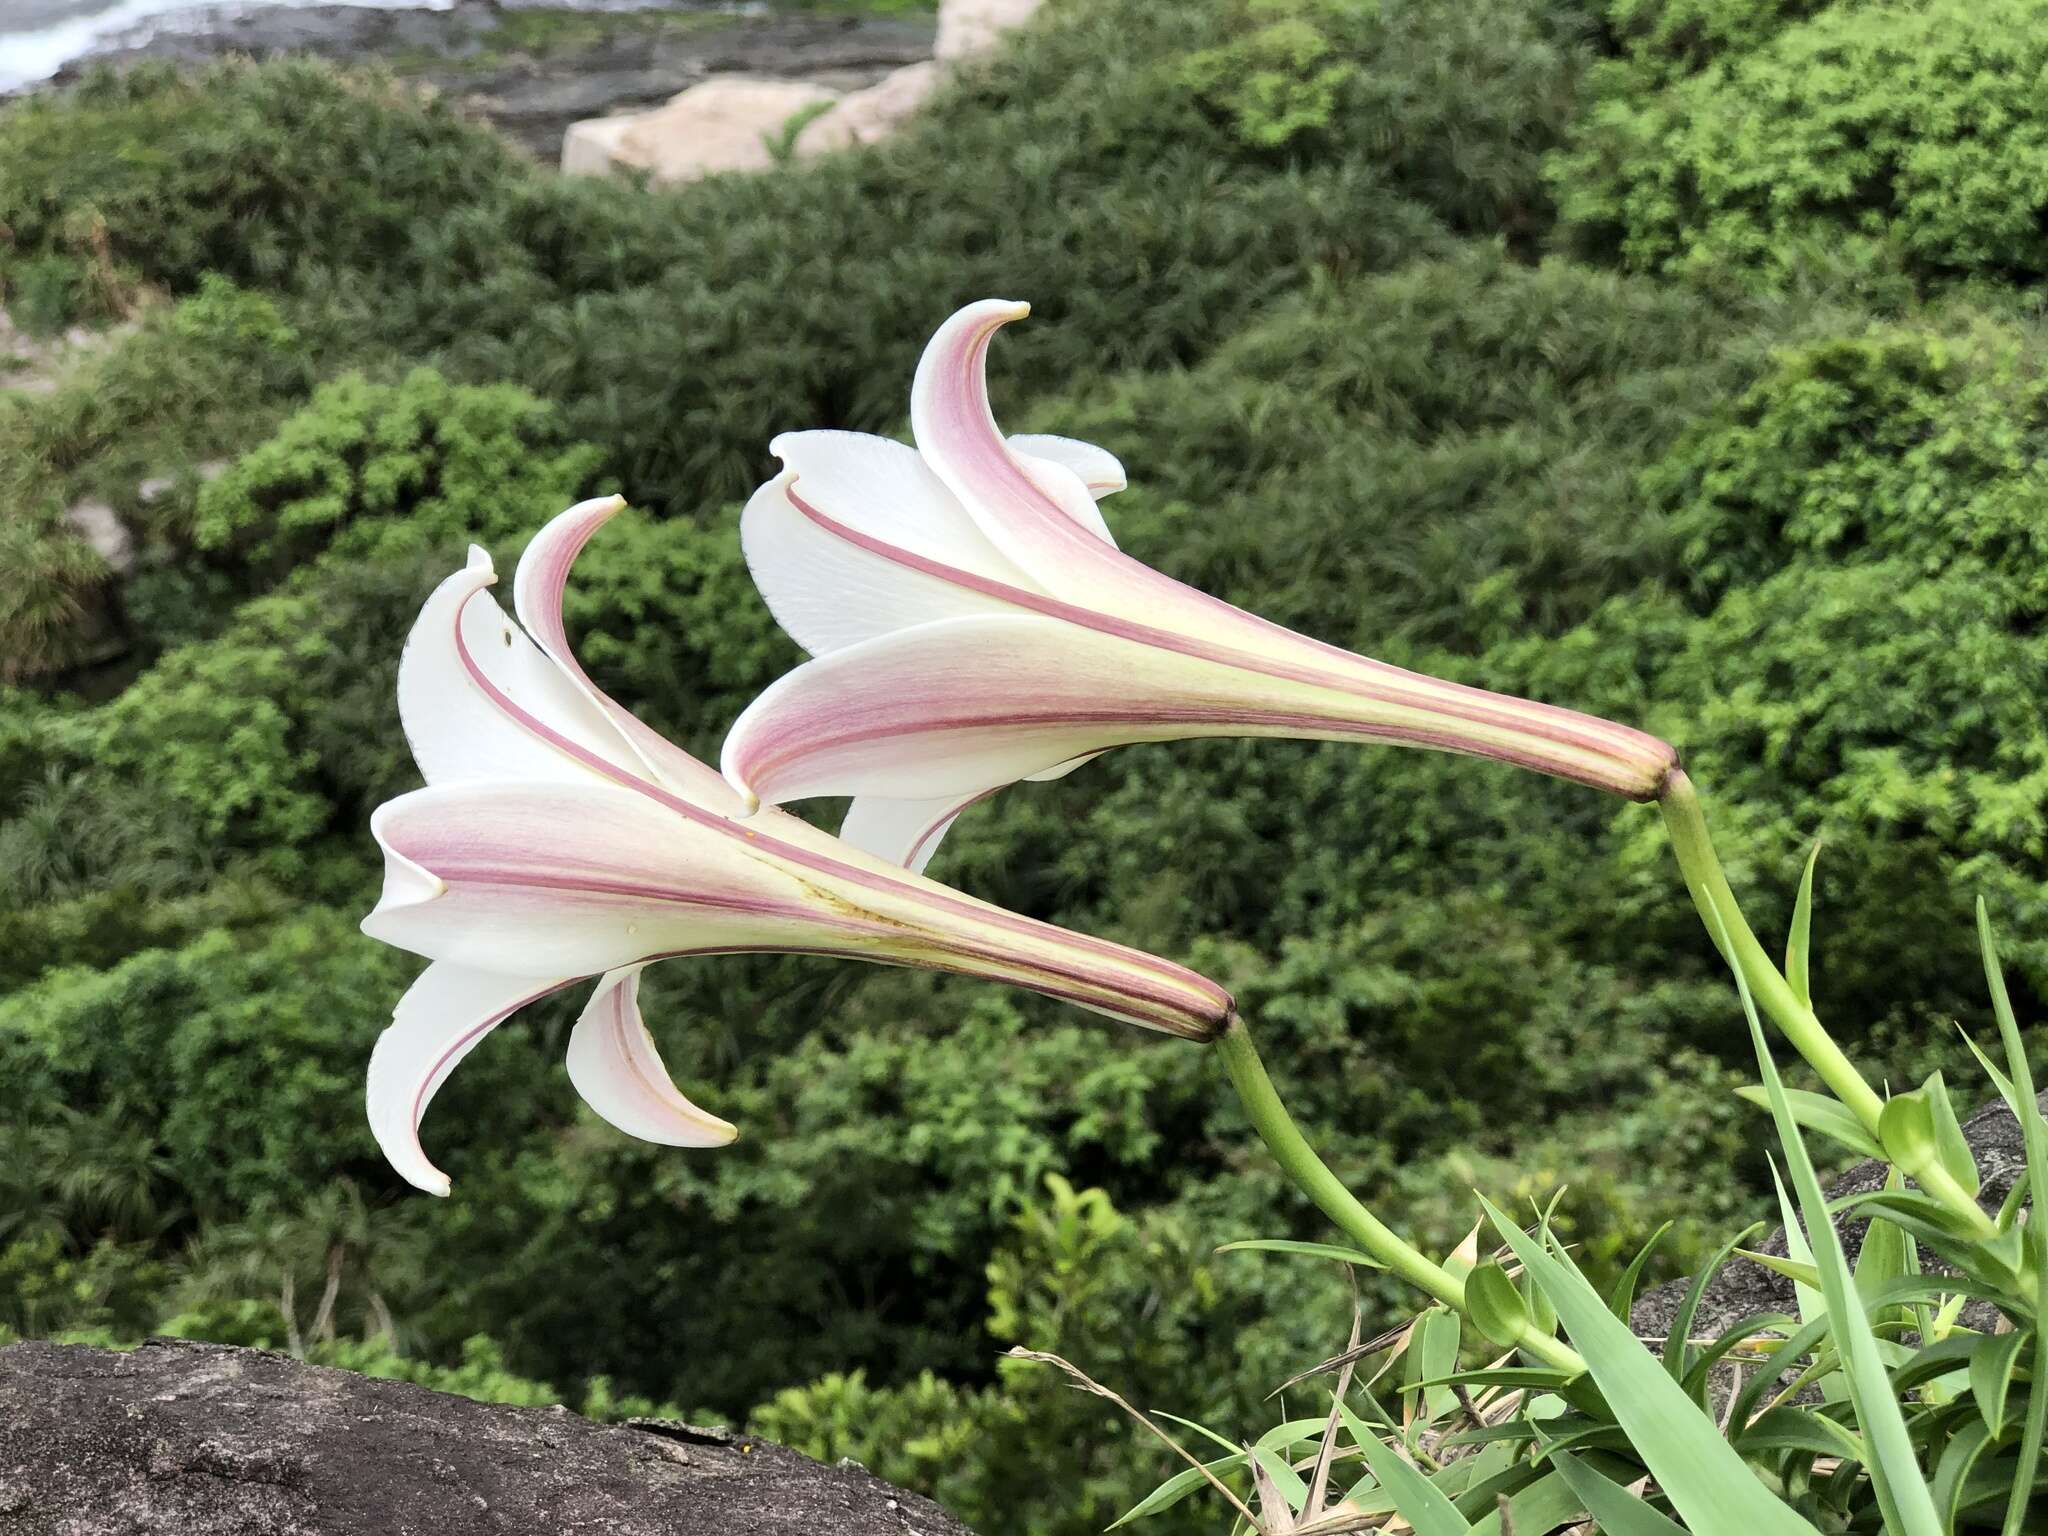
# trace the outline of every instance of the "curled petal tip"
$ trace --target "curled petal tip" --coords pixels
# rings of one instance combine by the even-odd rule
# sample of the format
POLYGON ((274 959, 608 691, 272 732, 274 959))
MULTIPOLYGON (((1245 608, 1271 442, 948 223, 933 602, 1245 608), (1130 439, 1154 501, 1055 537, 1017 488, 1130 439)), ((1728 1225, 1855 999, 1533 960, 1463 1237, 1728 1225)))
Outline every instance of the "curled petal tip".
POLYGON ((494 565, 488 552, 481 545, 469 544, 464 568, 470 572, 488 573, 491 581, 495 583, 496 575, 494 565))

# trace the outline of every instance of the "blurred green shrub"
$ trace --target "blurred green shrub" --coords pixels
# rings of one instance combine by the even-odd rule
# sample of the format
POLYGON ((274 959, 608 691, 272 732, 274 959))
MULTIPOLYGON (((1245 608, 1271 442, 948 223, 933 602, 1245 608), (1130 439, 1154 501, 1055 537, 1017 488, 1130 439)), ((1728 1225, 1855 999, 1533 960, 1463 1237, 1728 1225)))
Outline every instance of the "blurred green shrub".
POLYGON ((555 409, 513 385, 461 386, 428 369, 417 369, 393 386, 349 374, 321 387, 305 407, 281 424, 275 436, 247 454, 199 491, 191 538, 198 549, 282 574, 339 539, 338 553, 354 560, 389 559, 445 550, 468 538, 493 543, 530 530, 577 499, 594 476, 600 450, 568 440, 555 409))
POLYGON ((2042 88, 2048 75, 2048 11, 2039 0, 1903 0, 1881 4, 1836 4, 1778 30, 1758 26, 1755 5, 1662 12, 1651 36, 1728 44, 1696 74, 1665 85, 1659 65, 1611 64, 1596 74, 1573 144, 1553 159, 1549 178, 1568 232, 1582 247, 1615 254, 1635 268, 1728 271, 1772 280, 1804 266, 1842 261, 1842 241, 1927 279, 1980 274, 2027 280, 2048 271, 2048 114, 2042 88), (1704 13, 1726 26, 1719 33, 1695 26, 1704 13))

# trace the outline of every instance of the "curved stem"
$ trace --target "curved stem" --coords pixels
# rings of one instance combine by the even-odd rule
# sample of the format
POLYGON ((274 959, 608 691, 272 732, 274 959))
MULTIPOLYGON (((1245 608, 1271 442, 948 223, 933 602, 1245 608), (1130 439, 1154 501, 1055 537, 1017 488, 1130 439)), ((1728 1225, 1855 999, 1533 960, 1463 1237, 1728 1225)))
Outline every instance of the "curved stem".
POLYGON ((1714 851, 1696 790, 1682 770, 1668 777, 1659 801, 1685 882, 1710 935, 1720 944, 1717 926, 1727 934, 1728 963, 1740 970, 1755 1001, 1840 1100, 1875 1137, 1884 1103, 1826 1031, 1813 1010, 1800 1000, 1746 923, 1714 851))
MULTIPOLYGON (((1468 1312, 1463 1281, 1390 1230, 1344 1187, 1307 1142, 1277 1094, 1241 1017, 1235 1015, 1215 1043, 1250 1119, 1283 1170, 1335 1224, 1365 1252, 1425 1294, 1463 1314, 1468 1312)), ((1563 1341, 1534 1329, 1517 1342, 1526 1353, 1574 1376, 1586 1372, 1586 1362, 1563 1341)))

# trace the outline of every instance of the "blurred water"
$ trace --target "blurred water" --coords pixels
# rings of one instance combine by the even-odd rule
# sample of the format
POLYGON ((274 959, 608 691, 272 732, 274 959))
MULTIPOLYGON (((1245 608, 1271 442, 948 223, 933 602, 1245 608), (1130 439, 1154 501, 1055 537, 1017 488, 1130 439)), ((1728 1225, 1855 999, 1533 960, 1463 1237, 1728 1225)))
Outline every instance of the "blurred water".
POLYGON ((332 4, 379 9, 449 10, 457 0, 230 0, 226 3, 201 4, 191 0, 0 0, 0 91, 12 90, 50 77, 66 63, 84 55, 115 35, 159 27, 202 28, 210 21, 268 8, 332 4))

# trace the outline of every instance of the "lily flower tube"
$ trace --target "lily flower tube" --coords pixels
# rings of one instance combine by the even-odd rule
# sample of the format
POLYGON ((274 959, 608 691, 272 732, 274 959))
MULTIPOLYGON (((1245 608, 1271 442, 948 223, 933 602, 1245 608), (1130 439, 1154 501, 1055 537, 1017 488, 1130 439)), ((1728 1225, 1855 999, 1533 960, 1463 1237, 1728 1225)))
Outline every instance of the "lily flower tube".
POLYGON ((893 861, 921 869, 954 817, 973 802, 1019 779, 1056 777, 1114 746, 1216 735, 1388 742, 1502 761, 1639 800, 1654 799, 1678 762, 1674 749, 1654 736, 1576 711, 1445 681, 1343 650, 1288 630, 1165 576, 1117 549, 1096 501, 1126 483, 1121 465, 1103 449, 1064 438, 1002 436, 990 409, 984 369, 991 338, 1028 306, 984 300, 954 314, 927 346, 911 389, 913 447, 861 433, 786 433, 771 445, 786 467, 748 502, 741 529, 748 565, 770 610, 813 658, 772 685, 743 713, 723 747, 723 773, 749 804, 845 793, 856 797, 841 835, 893 861))

